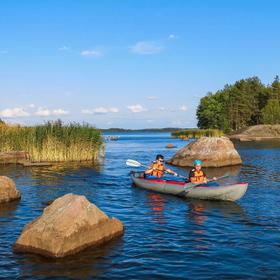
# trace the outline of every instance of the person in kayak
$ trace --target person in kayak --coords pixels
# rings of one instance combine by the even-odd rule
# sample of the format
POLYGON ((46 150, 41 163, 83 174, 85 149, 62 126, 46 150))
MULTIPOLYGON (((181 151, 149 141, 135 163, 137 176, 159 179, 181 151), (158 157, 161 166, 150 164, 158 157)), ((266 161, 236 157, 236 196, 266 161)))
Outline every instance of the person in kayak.
POLYGON ((169 173, 175 176, 178 176, 178 174, 170 169, 166 168, 164 165, 164 156, 160 154, 159 153, 156 157, 156 160, 151 167, 148 167, 145 172, 145 175, 149 175, 155 177, 159 177, 159 178, 163 176, 165 172, 169 173))
POLYGON ((194 184, 206 184, 208 182, 206 174, 202 169, 202 161, 200 160, 194 160, 194 168, 192 169, 191 170, 189 174, 189 181, 194 184))

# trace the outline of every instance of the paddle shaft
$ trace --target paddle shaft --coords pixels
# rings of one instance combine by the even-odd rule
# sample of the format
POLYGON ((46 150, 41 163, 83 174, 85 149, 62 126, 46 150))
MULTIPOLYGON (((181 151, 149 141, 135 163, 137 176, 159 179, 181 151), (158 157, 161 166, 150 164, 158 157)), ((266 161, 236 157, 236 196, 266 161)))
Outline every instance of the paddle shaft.
MULTIPOLYGON (((135 167, 139 167, 142 166, 146 168, 150 168, 150 169, 153 167, 146 165, 145 165, 137 161, 133 160, 127 160, 127 165, 135 167), (136 166, 137 165, 139 166, 136 166)), ((171 174, 173 173, 166 171, 168 170, 162 170, 153 168, 154 170, 163 171, 165 173, 171 174)), ((180 177, 186 179, 186 177, 182 176, 178 174, 177 173, 177 177, 180 177)))

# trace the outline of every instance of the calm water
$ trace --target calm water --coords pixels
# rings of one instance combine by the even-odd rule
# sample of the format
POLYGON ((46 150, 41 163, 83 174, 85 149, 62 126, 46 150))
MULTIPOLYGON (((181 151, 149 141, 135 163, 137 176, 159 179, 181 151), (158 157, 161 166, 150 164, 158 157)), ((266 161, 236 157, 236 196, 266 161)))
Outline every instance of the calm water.
MULTIPOLYGON (((132 187, 128 176, 130 169, 125 166, 125 160, 129 158, 148 163, 159 152, 169 157, 176 151, 164 149, 167 143, 172 143, 179 148, 187 143, 170 138, 168 134, 121 134, 118 141, 107 143, 106 159, 103 165, 95 168, 88 166, 80 167, 72 166, 66 167, 60 166, 44 168, 25 168, 18 166, 1 166, 0 174, 13 177, 22 195, 21 202, 0 206, 0 278, 39 279, 83 278, 110 279, 266 279, 280 279, 280 160, 280 145, 271 143, 267 144, 243 144, 237 147, 244 162, 244 167, 226 168, 207 171, 210 176, 228 174, 232 174, 231 181, 249 181, 249 188, 245 196, 236 203, 232 203, 190 200, 150 192, 132 187), (77 255, 61 260, 51 260, 29 254, 16 254, 12 252, 12 245, 20 234, 23 226, 41 214, 48 201, 70 192, 84 195, 109 215, 119 218, 125 224, 125 233, 123 237, 97 249, 89 249, 77 255)), ((173 168, 181 174, 186 174, 186 170, 179 168, 173 168)))

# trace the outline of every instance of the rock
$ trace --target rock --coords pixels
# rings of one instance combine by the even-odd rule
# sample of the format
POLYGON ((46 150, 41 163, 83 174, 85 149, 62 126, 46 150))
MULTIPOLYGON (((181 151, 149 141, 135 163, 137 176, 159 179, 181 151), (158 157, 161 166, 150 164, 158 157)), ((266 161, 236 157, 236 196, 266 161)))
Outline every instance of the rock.
POLYGON ((28 160, 29 158, 29 156, 27 152, 23 151, 13 151, 9 152, 0 152, 0 163, 18 163, 19 161, 28 160))
POLYGON ((271 140, 280 139, 280 124, 278 125, 257 125, 244 128, 237 131, 227 136, 232 140, 238 140, 242 142, 249 141, 256 141, 271 140))
POLYGON ((0 203, 10 202, 11 201, 15 200, 20 199, 20 193, 17 189, 15 184, 13 180, 5 176, 0 176, 0 203))
POLYGON ((171 158, 170 163, 174 165, 183 166, 193 166, 194 159, 199 159, 203 161, 203 167, 217 167, 226 166, 237 165, 242 163, 241 159, 232 142, 226 137, 203 137, 190 143, 186 146, 181 149, 171 158))
POLYGON ((171 149, 176 147, 172 144, 168 144, 167 143, 166 148, 171 149))
POLYGON ((71 194, 67 194, 55 200, 50 206, 44 208, 43 215, 39 217, 25 226, 20 236, 13 247, 15 251, 36 253, 55 258, 59 258, 76 253, 90 246, 94 246, 102 244, 118 236, 122 235, 124 230, 123 225, 118 219, 114 218, 110 219, 107 215, 87 200, 85 196, 71 194))

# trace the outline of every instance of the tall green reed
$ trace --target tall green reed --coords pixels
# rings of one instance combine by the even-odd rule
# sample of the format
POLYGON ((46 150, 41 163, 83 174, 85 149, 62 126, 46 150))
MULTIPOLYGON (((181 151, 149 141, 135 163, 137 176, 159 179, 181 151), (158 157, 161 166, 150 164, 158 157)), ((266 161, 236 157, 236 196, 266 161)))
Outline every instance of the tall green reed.
POLYGON ((186 129, 188 130, 183 130, 172 132, 172 137, 177 138, 183 139, 198 138, 206 136, 207 137, 219 137, 224 135, 223 131, 216 129, 186 129))
POLYGON ((103 143, 100 131, 93 127, 87 124, 72 123, 65 125, 59 120, 54 122, 48 122, 43 125, 33 126, 35 127, 11 126, 4 124, 0 124, 0 152, 19 151, 25 151, 28 153, 31 160, 36 162, 45 161, 95 161, 97 158, 103 143))

